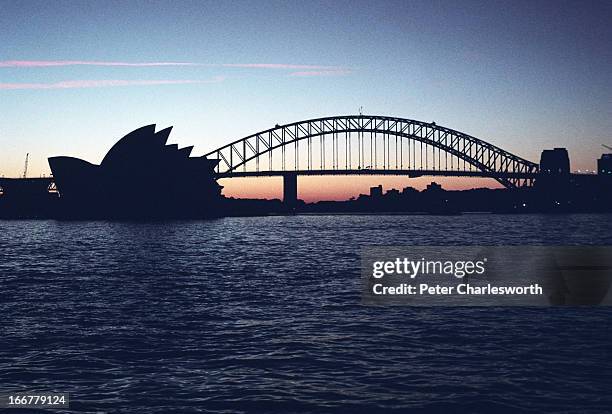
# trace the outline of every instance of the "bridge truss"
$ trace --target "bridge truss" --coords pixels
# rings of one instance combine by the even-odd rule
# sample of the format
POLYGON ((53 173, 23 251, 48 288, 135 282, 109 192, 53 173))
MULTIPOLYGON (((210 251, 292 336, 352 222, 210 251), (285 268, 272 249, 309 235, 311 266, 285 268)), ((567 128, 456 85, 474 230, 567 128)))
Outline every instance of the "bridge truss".
POLYGON ((492 177, 509 189, 532 184, 540 168, 537 164, 510 153, 494 145, 464 133, 432 123, 393 117, 365 115, 350 115, 314 119, 282 125, 242 138, 206 154, 207 158, 220 159, 216 171, 219 178, 245 176, 269 176, 290 173, 301 175, 347 175, 356 174, 371 175, 386 174, 415 176, 426 175, 492 177))

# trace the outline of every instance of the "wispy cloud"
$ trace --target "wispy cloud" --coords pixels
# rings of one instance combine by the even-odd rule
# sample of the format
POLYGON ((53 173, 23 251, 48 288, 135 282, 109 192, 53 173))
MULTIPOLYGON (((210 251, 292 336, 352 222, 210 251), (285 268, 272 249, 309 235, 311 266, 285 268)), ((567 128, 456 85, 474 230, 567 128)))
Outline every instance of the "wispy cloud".
MULTIPOLYGON (((288 76, 298 77, 345 76, 353 71, 349 68, 338 66, 292 64, 280 63, 207 63, 185 62, 139 62, 105 61, 63 60, 7 60, 0 62, 0 68, 35 68, 77 66, 126 67, 177 67, 181 66, 200 67, 235 68, 289 71, 288 76)), ((67 89, 146 85, 166 85, 199 84, 220 82, 224 80, 225 76, 220 76, 207 80, 171 80, 167 79, 155 80, 119 80, 115 79, 105 80, 69 80, 57 82, 39 83, 0 83, 0 90, 49 89, 67 89)))
POLYGON ((337 69, 332 70, 321 70, 299 71, 293 72, 288 76, 297 77, 310 77, 333 76, 344 76, 350 74, 352 70, 344 69, 337 69))
POLYGON ((246 68, 273 69, 292 70, 328 70, 333 71, 338 70, 342 70, 343 68, 335 66, 309 65, 283 64, 281 63, 240 63, 236 64, 219 64, 223 67, 246 68))
POLYGON ((159 85, 203 84, 212 83, 218 83, 223 81, 225 77, 217 77, 207 80, 71 80, 52 83, 0 83, 0 90, 46 89, 68 89, 91 88, 107 87, 130 86, 159 85))
POLYGON ((9 60, 5 61, 0 61, 0 67, 30 68, 41 67, 75 66, 99 66, 122 67, 146 67, 169 66, 198 66, 198 63, 182 62, 131 62, 109 61, 92 61, 70 60, 59 60, 55 61, 51 60, 34 61, 28 60, 9 60))
POLYGON ((186 62, 135 62, 113 61, 96 61, 74 60, 8 60, 4 61, 0 61, 0 67, 19 68, 35 68, 50 67, 73 66, 94 66, 117 67, 152 67, 175 66, 190 66, 213 67, 240 68, 265 69, 288 70, 312 70, 335 71, 346 70, 346 68, 335 66, 276 63, 208 63, 186 62))

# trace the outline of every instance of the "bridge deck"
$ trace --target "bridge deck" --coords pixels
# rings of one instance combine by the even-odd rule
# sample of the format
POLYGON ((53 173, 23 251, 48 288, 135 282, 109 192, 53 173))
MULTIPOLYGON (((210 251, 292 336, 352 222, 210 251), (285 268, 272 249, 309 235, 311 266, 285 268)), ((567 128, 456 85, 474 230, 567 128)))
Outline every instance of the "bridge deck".
POLYGON ((261 171, 233 171, 219 174, 217 178, 256 177, 260 177, 283 176, 289 174, 294 174, 302 176, 350 175, 385 175, 414 177, 431 176, 477 177, 492 178, 508 178, 535 179, 539 173, 505 172, 461 171, 426 170, 370 169, 343 170, 339 169, 323 169, 321 170, 283 170, 261 171))

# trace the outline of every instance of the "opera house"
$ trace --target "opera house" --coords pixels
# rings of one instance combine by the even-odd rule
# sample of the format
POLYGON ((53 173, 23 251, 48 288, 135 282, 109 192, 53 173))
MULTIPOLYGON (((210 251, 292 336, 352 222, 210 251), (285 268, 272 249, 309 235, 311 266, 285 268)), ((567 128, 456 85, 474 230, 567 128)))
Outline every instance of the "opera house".
POLYGON ((124 218, 128 219, 153 218, 192 218, 218 216, 222 201, 221 187, 216 181, 214 169, 220 160, 189 156, 193 147, 178 148, 177 144, 165 145, 172 127, 155 132, 155 125, 149 125, 138 129, 123 137, 110 149, 99 166, 77 158, 62 156, 49 158, 49 163, 65 214, 77 218, 124 218))

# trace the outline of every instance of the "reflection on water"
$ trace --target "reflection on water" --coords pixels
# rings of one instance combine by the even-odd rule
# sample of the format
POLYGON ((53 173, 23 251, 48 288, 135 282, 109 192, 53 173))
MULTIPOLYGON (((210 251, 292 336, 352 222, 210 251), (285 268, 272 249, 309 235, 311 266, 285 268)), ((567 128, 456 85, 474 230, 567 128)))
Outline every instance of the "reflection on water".
POLYGON ((399 244, 409 245, 612 244, 611 216, 521 216, 467 215, 449 217, 419 216, 319 216, 232 218, 197 222, 139 223, 28 221, 0 222, 0 311, 3 317, 0 344, 0 390, 39 390, 71 393, 71 407, 82 412, 231 412, 301 412, 406 410, 460 412, 606 412, 611 405, 611 311, 606 308, 441 308, 367 307, 360 305, 359 246, 399 244))

